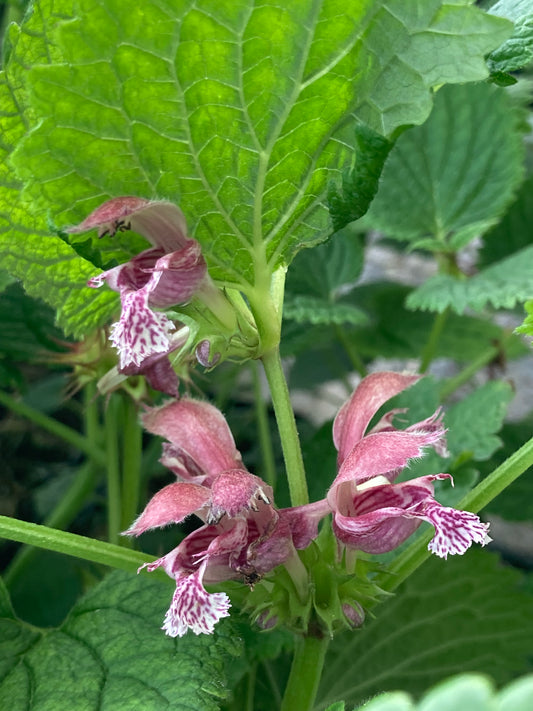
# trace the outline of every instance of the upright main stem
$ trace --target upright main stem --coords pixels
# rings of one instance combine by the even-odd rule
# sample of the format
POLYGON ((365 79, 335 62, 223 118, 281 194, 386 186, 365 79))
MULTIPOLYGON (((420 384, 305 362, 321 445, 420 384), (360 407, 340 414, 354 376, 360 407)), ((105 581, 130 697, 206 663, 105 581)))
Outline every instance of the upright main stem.
POLYGON ((307 504, 309 500, 303 461, 296 424, 286 380, 283 371, 278 346, 263 355, 262 360, 271 393, 273 405, 279 431, 291 498, 291 504, 295 506, 307 504))
POLYGON ((321 677, 325 658, 329 642, 329 637, 320 638, 312 636, 306 636, 298 639, 289 677, 281 706, 281 711, 310 711, 313 706, 321 677))

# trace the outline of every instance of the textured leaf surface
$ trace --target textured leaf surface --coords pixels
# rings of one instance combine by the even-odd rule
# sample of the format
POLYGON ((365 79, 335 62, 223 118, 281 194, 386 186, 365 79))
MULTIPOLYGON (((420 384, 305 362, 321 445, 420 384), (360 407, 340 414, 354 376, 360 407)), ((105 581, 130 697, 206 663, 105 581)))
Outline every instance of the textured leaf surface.
POLYGON ((283 316, 287 319, 300 323, 319 325, 348 323, 361 324, 366 322, 367 318, 363 311, 353 304, 343 300, 343 296, 352 290, 362 270, 364 255, 364 249, 360 236, 348 228, 334 234, 327 244, 319 246, 315 249, 302 251, 291 265, 288 273, 283 316))
POLYGON ((461 671, 474 671, 492 676, 497 684, 505 683, 527 670, 533 624, 530 613, 533 600, 530 595, 517 590, 518 573, 500 565, 498 558, 485 551, 470 550, 466 555, 446 561, 431 559, 399 589, 397 595, 376 609, 376 619, 368 621, 363 629, 356 634, 339 636, 333 643, 314 711, 320 711, 336 700, 343 699, 356 705, 376 693, 401 689, 417 696, 442 678, 461 671))
POLYGON ((237 653, 236 643, 229 640, 227 626, 221 624, 215 636, 188 636, 180 640, 169 639, 160 629, 161 621, 172 594, 172 587, 160 581, 118 572, 110 575, 75 606, 66 622, 59 629, 38 631, 8 616, 1 620, 1 657, 0 706, 17 711, 30 708, 41 711, 56 711, 61 708, 71 708, 77 711, 95 711, 102 708, 147 711, 159 711, 163 708, 179 711, 216 711, 225 695, 223 669, 225 656, 237 653))
POLYGON ((41 0, 22 32, 38 38, 39 53, 13 42, 4 98, 4 150, 7 155, 17 145, 14 163, 26 186, 23 204, 13 197, 18 187, 8 171, 4 181, 9 190, 0 198, 7 220, 1 248, 9 257, 7 268, 25 278, 28 290, 60 308, 60 321, 66 329, 79 334, 108 319, 116 304, 116 296, 82 287, 93 266, 51 233, 43 216, 46 212, 57 226, 76 223, 105 198, 125 194, 165 198, 181 203, 193 235, 203 243, 214 277, 245 287, 255 281, 257 269, 267 270, 280 261, 289 261, 300 245, 322 241, 331 230, 325 201, 328 184, 351 161, 356 117, 386 136, 402 125, 422 122, 430 112, 432 87, 443 83, 479 80, 488 74, 482 57, 510 35, 510 23, 460 3, 429 0, 419 8, 398 0, 342 3, 342 12, 334 0, 277 2, 161 0, 132 6, 117 0, 81 0, 76 6, 77 20, 54 27, 58 16, 72 14, 69 1, 41 0), (439 64, 427 61, 438 53, 439 64), (30 205, 36 217, 24 214, 30 205))
POLYGON ((426 124, 407 131, 399 138, 385 163, 378 192, 364 220, 366 224, 383 232, 386 236, 409 241, 414 245, 437 251, 448 250, 455 251, 496 222, 503 213, 522 177, 523 152, 517 112, 504 91, 487 83, 470 86, 445 87, 437 93, 433 110, 426 124))
POLYGON ((498 48, 489 54, 488 63, 492 72, 509 72, 524 68, 533 58, 533 11, 529 0, 499 0, 490 9, 490 13, 498 16, 507 18, 513 21, 515 25, 513 35, 498 48))
POLYGON ((343 174, 341 190, 333 186, 328 193, 330 212, 334 228, 338 230, 363 216, 368 209, 377 192, 379 179, 385 160, 394 144, 362 123, 355 130, 356 161, 355 166, 343 174))
POLYGON ((490 53, 487 61, 492 73, 501 72, 512 72, 521 69, 530 63, 533 58, 533 11, 516 21, 513 36, 508 40, 499 48, 490 53))
POLYGON ((460 280, 448 275, 438 275, 431 278, 409 295, 406 302, 407 308, 427 310, 441 313, 448 307, 459 313, 463 313, 467 307, 479 311, 489 304, 495 308, 513 308, 517 302, 525 301, 533 295, 533 247, 530 246, 480 272, 469 279, 460 280))

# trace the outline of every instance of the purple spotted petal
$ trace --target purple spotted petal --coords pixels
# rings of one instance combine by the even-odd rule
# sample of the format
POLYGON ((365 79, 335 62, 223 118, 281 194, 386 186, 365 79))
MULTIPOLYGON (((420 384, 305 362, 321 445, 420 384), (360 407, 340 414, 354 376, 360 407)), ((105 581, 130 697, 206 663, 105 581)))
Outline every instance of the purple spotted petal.
POLYGON ((196 573, 176 579, 176 586, 171 605, 166 614, 162 629, 171 637, 183 637, 189 629, 196 635, 213 633, 215 624, 222 618, 229 616, 230 601, 225 593, 218 593, 210 594, 203 587, 202 580, 205 564, 196 573))
POLYGON ((435 536, 428 545, 428 549, 440 557, 446 559, 448 554, 452 555, 457 554, 462 556, 474 542, 484 546, 492 539, 488 536, 489 524, 482 523, 477 515, 467 511, 462 511, 440 505, 435 500, 424 506, 424 514, 420 516, 435 527, 435 536))
POLYGON ((153 312, 148 306, 148 294, 146 289, 122 294, 122 313, 119 321, 113 325, 110 331, 110 340, 118 351, 120 356, 120 368, 125 369, 130 365, 141 366, 146 359, 158 353, 168 353, 171 348, 170 337, 171 332, 175 329, 175 325, 162 313, 153 312))

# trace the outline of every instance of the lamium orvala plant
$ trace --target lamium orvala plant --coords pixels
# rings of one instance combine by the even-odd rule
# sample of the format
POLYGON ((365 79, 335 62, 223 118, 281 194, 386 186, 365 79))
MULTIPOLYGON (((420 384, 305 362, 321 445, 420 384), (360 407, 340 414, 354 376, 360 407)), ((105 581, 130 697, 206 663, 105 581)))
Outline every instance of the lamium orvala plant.
POLYGON ((501 530, 522 538, 533 513, 526 471, 533 463, 526 370, 533 363, 515 307, 533 297, 533 253, 528 230, 531 186, 530 122, 533 9, 526 3, 501 0, 484 11, 468 1, 334 0, 151 0, 131 5, 112 0, 36 0, 26 7, 14 0, 4 4, 1 101, 0 250, 2 448, 6 453, 2 538, 0 707, 43 709, 200 709, 204 711, 340 711, 353 708, 414 709, 422 694, 421 708, 528 709, 533 703, 531 669, 533 545, 504 545, 501 530), (514 420, 504 419, 514 394, 514 420))

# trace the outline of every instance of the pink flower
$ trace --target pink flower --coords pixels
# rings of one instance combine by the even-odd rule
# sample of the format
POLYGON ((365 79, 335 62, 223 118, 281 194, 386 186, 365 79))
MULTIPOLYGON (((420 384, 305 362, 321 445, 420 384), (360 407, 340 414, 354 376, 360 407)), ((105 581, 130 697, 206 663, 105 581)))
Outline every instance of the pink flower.
POLYGON ((112 326, 111 339, 120 354, 120 368, 125 374, 128 368, 140 368, 150 359, 157 355, 166 355, 173 349, 172 336, 175 326, 164 313, 153 309, 162 309, 188 302, 200 289, 212 287, 199 243, 195 240, 188 238, 185 219, 180 209, 171 203, 160 201, 152 201, 135 197, 121 197, 107 201, 95 210, 80 224, 67 230, 72 234, 98 228, 100 238, 107 234, 114 235, 117 231, 131 229, 146 237, 153 246, 137 255, 127 262, 102 273, 89 281, 89 287, 100 287, 105 281, 109 287, 120 294, 122 309, 120 320, 112 326))
POLYGON ((204 522, 203 526, 191 533, 172 551, 158 560, 145 566, 150 571, 161 566, 176 582, 176 589, 163 628, 169 636, 183 636, 189 628, 196 634, 213 632, 214 625, 220 619, 227 616, 230 603, 225 593, 207 593, 203 584, 236 579, 252 584, 267 572, 296 555, 289 520, 272 506, 273 497, 271 487, 245 469, 225 419, 216 408, 204 402, 185 398, 150 410, 142 418, 147 429, 170 440, 165 446, 162 461, 176 473, 179 481, 166 486, 151 499, 143 512, 125 534, 137 536, 151 529, 181 522, 194 513, 204 522))
POLYGON ((388 412, 370 431, 366 431, 372 417, 385 402, 415 382, 419 377, 383 372, 366 377, 338 413, 333 428, 334 442, 338 450, 338 473, 327 495, 329 505, 334 514, 333 527, 337 539, 345 546, 374 554, 391 551, 407 539, 424 520, 431 523, 436 530, 428 549, 444 559, 449 554, 463 554, 474 541, 484 546, 488 541, 488 524, 483 523, 472 513, 442 506, 433 498, 433 480, 452 478, 449 474, 430 475, 395 484, 395 480, 407 466, 410 459, 422 456, 425 447, 431 446, 441 453, 445 450, 444 431, 439 410, 432 416, 402 431, 393 427, 392 420, 397 411, 388 412))

